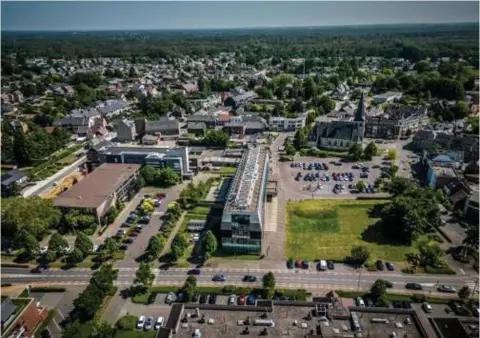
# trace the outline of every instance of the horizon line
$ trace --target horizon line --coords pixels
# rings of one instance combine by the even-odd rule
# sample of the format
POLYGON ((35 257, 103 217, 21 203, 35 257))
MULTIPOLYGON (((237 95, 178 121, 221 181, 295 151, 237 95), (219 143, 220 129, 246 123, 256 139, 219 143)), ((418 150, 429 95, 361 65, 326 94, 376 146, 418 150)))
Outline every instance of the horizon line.
POLYGON ((184 28, 132 28, 96 29, 74 29, 44 30, 6 29, 2 29, 2 33, 21 33, 26 32, 30 33, 32 32, 47 33, 54 32, 58 33, 77 32, 113 32, 136 31, 188 31, 211 30, 244 30, 251 29, 249 30, 272 29, 289 29, 324 28, 347 27, 355 27, 362 26, 366 27, 371 26, 403 26, 414 25, 421 26, 444 25, 475 24, 479 25, 480 21, 449 22, 427 23, 370 23, 348 24, 344 25, 340 24, 336 25, 310 26, 272 26, 240 27, 224 27, 184 28))

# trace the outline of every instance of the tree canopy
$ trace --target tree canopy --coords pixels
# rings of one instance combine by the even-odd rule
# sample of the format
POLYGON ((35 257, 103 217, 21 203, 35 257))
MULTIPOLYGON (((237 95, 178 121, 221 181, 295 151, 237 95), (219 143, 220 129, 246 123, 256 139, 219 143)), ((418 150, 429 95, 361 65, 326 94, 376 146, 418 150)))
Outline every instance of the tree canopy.
POLYGON ((59 224, 62 216, 60 210, 53 206, 52 200, 44 199, 37 196, 28 197, 26 198, 20 197, 2 198, 1 221, 2 236, 9 238, 13 238, 23 230, 28 232, 38 239, 42 239, 49 229, 56 228, 59 224))

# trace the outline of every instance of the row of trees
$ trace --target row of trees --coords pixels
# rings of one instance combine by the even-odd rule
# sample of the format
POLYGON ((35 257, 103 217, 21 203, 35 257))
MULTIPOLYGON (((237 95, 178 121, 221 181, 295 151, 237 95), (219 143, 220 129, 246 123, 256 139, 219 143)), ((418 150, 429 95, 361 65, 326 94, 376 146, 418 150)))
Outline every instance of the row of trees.
MULTIPOLYGON (((152 58, 167 58, 186 54, 202 57, 217 55, 221 52, 235 52, 237 61, 253 65, 264 59, 272 58, 270 64, 277 64, 285 58, 306 57, 309 62, 304 64, 310 68, 310 61, 317 57, 352 56, 350 57, 381 56, 389 58, 401 57, 417 62, 429 56, 435 58, 446 56, 456 58, 477 59, 477 63, 472 60, 473 64, 478 64, 478 26, 464 24, 460 25, 433 25, 420 29, 415 25, 402 27, 384 26, 380 29, 376 26, 358 28, 352 31, 341 28, 329 28, 327 34, 324 28, 309 29, 307 35, 305 30, 294 30, 286 29, 278 31, 266 30, 257 30, 253 36, 250 32, 237 32, 220 36, 214 32, 210 34, 192 32, 188 34, 162 34, 148 31, 149 44, 145 44, 145 37, 134 38, 116 35, 79 33, 73 38, 68 38, 62 34, 34 35, 11 34, 2 39, 2 56, 16 53, 16 64, 25 64, 25 56, 43 56, 48 48, 50 58, 107 57, 134 57, 146 56, 152 58)), ((7 71, 13 71, 10 66, 7 71)))
POLYGON ((184 209, 189 209, 193 208, 204 198, 205 198, 212 185, 214 178, 210 178, 206 181, 201 181, 196 185, 191 182, 182 190, 178 199, 179 206, 184 209))
POLYGON ((373 156, 377 156, 378 149, 375 143, 372 141, 363 149, 361 144, 356 143, 351 146, 350 147, 348 151, 348 155, 351 160, 356 161, 361 160, 359 159, 371 160, 373 156))

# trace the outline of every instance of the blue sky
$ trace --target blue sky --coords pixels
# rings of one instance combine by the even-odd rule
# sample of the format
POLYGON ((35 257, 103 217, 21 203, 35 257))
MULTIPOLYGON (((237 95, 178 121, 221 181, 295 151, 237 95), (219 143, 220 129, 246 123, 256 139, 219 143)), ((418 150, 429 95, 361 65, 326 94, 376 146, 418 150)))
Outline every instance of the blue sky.
POLYGON ((414 2, 393 1, 383 2, 346 1, 324 2, 280 2, 276 1, 254 2, 235 2, 231 1, 211 2, 192 1, 188 2, 179 1, 173 2, 138 2, 130 1, 118 2, 90 1, 92 2, 68 1, 52 2, 2 1, 1 16, 1 30, 93 30, 170 29, 230 28, 308 26, 409 23, 470 22, 478 22, 479 6, 478 1, 466 2, 455 1, 441 2, 418 1, 414 2))

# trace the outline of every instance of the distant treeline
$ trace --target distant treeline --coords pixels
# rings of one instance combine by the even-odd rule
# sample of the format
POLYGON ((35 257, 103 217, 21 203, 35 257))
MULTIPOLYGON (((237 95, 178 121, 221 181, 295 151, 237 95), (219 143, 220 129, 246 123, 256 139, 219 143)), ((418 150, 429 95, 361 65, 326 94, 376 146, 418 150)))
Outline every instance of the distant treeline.
POLYGON ((183 54, 202 56, 216 55, 220 52, 239 52, 252 63, 266 57, 286 58, 297 57, 371 56, 388 57, 401 57, 416 61, 429 57, 436 58, 441 57, 462 58, 470 60, 472 64, 478 63, 479 43, 478 23, 470 24, 355 26, 335 27, 289 28, 267 29, 156 31, 144 31, 66 32, 2 32, 2 56, 15 52, 26 57, 37 56, 47 56, 53 58, 103 57, 173 57, 183 54))

